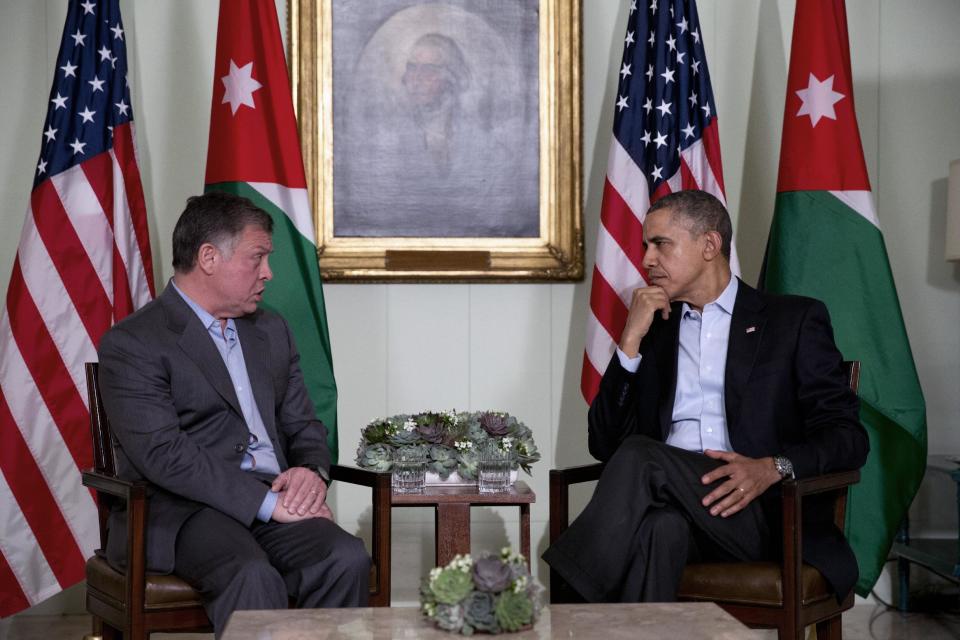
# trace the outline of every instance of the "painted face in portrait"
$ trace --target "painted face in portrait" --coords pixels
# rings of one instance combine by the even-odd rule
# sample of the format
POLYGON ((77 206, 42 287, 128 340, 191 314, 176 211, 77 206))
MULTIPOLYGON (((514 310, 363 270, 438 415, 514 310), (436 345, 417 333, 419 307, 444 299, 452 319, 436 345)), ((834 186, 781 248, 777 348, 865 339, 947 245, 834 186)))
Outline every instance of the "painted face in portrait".
POLYGON ((437 34, 427 34, 417 41, 410 53, 402 79, 403 86, 412 105, 416 108, 429 111, 439 110, 447 102, 457 99, 466 88, 469 81, 469 71, 459 47, 450 38, 437 34))

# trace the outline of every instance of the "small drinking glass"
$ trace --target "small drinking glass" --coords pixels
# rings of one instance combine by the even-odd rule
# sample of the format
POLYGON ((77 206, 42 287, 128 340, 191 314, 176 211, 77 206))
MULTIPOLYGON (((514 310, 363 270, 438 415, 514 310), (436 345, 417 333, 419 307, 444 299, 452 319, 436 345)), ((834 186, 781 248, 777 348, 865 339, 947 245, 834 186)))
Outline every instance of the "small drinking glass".
POLYGON ((398 450, 394 452, 392 464, 392 487, 395 494, 422 494, 424 490, 426 466, 426 457, 421 451, 398 450))
POLYGON ((494 442, 481 450, 479 461, 479 480, 478 487, 480 493, 498 493, 505 492, 509 489, 511 472, 516 463, 516 453, 509 445, 505 447, 499 442, 494 442))

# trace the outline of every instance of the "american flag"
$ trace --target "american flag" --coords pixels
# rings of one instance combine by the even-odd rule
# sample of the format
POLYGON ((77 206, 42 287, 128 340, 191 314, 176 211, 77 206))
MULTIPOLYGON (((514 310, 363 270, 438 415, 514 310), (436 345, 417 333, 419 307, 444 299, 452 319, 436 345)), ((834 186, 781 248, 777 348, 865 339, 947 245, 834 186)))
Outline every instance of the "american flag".
POLYGON ((81 484, 79 469, 93 466, 83 363, 96 359, 96 346, 109 325, 151 300, 154 290, 145 206, 134 146, 125 38, 117 0, 71 0, 57 60, 32 190, 0 324, 0 608, 1 618, 34 604, 83 579, 85 561, 99 543, 96 507, 91 494, 81 484))
MULTIPOLYGON (((633 290, 647 284, 643 266, 642 225, 650 204, 670 193, 685 189, 703 189, 725 202, 716 109, 708 72, 703 41, 694 0, 653 0, 647 4, 632 0, 630 6, 621 66, 618 70, 618 90, 597 243, 596 262, 593 271, 586 343, 580 387, 586 402, 591 403, 623 330, 633 290)), ((732 258, 734 270, 738 271, 735 254, 732 258)))

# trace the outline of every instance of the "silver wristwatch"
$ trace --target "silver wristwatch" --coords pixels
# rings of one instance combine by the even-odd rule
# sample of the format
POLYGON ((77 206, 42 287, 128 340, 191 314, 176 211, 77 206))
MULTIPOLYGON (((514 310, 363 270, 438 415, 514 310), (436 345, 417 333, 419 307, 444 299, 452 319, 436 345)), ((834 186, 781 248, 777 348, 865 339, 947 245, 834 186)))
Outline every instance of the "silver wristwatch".
POLYGON ((786 457, 777 455, 773 457, 773 460, 776 470, 780 475, 782 479, 794 479, 795 477, 793 466, 791 461, 786 457))

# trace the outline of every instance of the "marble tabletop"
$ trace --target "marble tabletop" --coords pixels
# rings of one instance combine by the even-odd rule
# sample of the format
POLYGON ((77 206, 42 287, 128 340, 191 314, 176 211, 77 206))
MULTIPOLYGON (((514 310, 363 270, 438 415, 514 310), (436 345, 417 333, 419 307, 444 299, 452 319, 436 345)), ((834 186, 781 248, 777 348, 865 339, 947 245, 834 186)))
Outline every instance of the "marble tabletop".
MULTIPOLYGON (((765 632, 750 630, 713 603, 651 603, 647 604, 600 604, 552 605, 544 608, 543 614, 533 629, 503 636, 506 640, 592 638, 636 640, 670 638, 689 640, 730 640, 766 638, 765 632)), ((456 636, 433 627, 415 607, 281 610, 271 611, 238 611, 231 616, 222 640, 311 640, 330 639, 373 640, 396 638, 401 639, 450 640, 456 636)))

